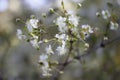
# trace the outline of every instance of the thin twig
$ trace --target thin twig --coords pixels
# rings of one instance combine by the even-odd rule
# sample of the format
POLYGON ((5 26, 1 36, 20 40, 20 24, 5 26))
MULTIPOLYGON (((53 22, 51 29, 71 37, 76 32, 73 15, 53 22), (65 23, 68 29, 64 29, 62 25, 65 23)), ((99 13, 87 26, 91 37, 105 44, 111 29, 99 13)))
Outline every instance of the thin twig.
MULTIPOLYGON (((72 34, 70 30, 69 29, 69 33, 71 37, 71 40, 69 41, 70 45, 68 54, 63 64, 60 64, 61 68, 60 66, 59 71, 61 71, 63 71, 66 66, 72 62, 72 60, 69 61, 69 58, 71 53, 73 49, 73 43, 74 41, 72 39, 72 34)), ((58 72, 54 78, 52 79, 54 80, 58 80, 60 76, 60 73, 58 72)))
POLYGON ((119 37, 109 40, 105 42, 103 40, 97 47, 96 45, 92 47, 92 48, 87 51, 85 51, 87 52, 81 55, 77 56, 76 56, 73 58, 80 60, 81 58, 86 56, 90 54, 94 51, 99 48, 104 48, 112 43, 117 41, 120 40, 120 35, 119 37))

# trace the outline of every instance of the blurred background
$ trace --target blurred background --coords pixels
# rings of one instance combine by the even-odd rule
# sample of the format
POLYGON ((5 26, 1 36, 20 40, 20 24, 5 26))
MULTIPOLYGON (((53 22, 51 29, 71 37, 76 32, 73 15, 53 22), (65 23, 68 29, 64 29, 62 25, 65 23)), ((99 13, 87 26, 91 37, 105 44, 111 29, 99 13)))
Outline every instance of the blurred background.
MULTIPOLYGON (((40 52, 36 51, 30 44, 23 41, 18 40, 17 36, 16 35, 16 31, 18 28, 21 29, 25 26, 23 23, 20 23, 16 22, 16 19, 19 18, 24 21, 25 21, 31 16, 29 15, 34 15, 40 20, 42 20, 42 13, 46 13, 48 14, 47 21, 46 19, 47 24, 51 24, 52 20, 54 20, 56 16, 49 13, 49 8, 54 8, 57 10, 61 10, 60 1, 62 0, 0 0, 0 80, 47 80, 40 76, 40 72, 38 62, 40 52)), ((113 40, 115 42, 111 42, 108 46, 98 48, 92 51, 92 49, 90 55, 83 56, 80 62, 78 60, 74 63, 72 63, 65 68, 65 73, 61 76, 60 76, 59 80, 75 80, 73 79, 80 80, 120 80, 120 39, 116 37, 120 37, 120 28, 117 29, 119 30, 113 31, 109 30, 107 35, 109 40, 113 40)), ((64 0, 65 8, 68 10, 75 9, 76 3, 82 3, 82 7, 79 11, 78 9, 78 14, 82 16, 83 19, 81 21, 82 24, 90 24, 92 27, 99 28, 97 32, 87 39, 88 43, 90 43, 91 48, 90 49, 95 46, 100 44, 104 35, 103 35, 105 31, 106 27, 106 24, 104 20, 100 18, 97 18, 96 13, 97 12, 103 10, 108 10, 113 14, 117 16, 116 23, 117 21, 120 26, 120 0, 64 0), (109 2, 111 5, 107 6, 109 2)))

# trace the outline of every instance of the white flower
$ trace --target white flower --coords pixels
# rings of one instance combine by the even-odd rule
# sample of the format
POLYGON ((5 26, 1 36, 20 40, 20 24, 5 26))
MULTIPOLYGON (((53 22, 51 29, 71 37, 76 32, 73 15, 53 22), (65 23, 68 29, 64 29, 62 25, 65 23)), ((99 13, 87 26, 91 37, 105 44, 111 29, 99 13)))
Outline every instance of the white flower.
POLYGON ((51 68, 47 67, 45 67, 43 66, 42 69, 43 72, 42 73, 43 76, 52 76, 51 72, 50 74, 51 68))
POLYGON ((93 33, 93 31, 90 25, 82 25, 82 31, 86 33, 93 33))
POLYGON ((46 61, 48 59, 48 55, 43 54, 39 56, 39 61, 46 61))
POLYGON ((38 48, 39 47, 38 43, 36 39, 32 39, 34 40, 30 40, 30 44, 31 43, 33 47, 38 48))
POLYGON ((69 22, 75 26, 76 28, 78 26, 79 22, 79 17, 77 16, 76 15, 75 11, 69 10, 67 10, 68 18, 69 22))
POLYGON ((58 30, 62 33, 64 33, 68 31, 68 27, 66 25, 66 18, 60 16, 60 18, 59 16, 55 22, 58 26, 58 30))
POLYGON ((67 51, 67 49, 63 46, 58 46, 56 50, 59 55, 64 55, 67 51))
POLYGON ((57 34, 54 36, 60 40, 64 40, 64 41, 68 40, 68 35, 64 34, 58 35, 60 34, 57 34))
POLYGON ((33 31, 33 27, 31 25, 29 21, 27 21, 26 24, 26 26, 29 32, 32 32, 33 31))
POLYGON ((66 41, 62 40, 62 47, 64 48, 66 45, 66 41))
POLYGON ((38 28, 38 19, 30 19, 30 24, 31 24, 33 28, 38 28))
POLYGON ((69 28, 71 29, 73 33, 77 33, 78 31, 77 27, 79 24, 79 17, 77 16, 76 15, 75 11, 69 10, 67 10, 68 18, 69 23, 73 25, 73 26, 69 28))
POLYGON ((42 75, 45 76, 51 76, 50 71, 51 71, 51 67, 50 69, 49 64, 47 60, 48 59, 48 55, 43 54, 41 55, 40 55, 39 59, 39 63, 43 66, 41 67, 42 71, 42 75))
POLYGON ((49 54, 54 54, 54 53, 52 49, 50 44, 47 48, 46 46, 46 53, 49 54))
POLYGON ((33 28, 38 28, 38 20, 36 19, 31 19, 27 21, 26 24, 28 31, 31 32, 33 31, 33 28))
POLYGON ((58 35, 60 34, 56 34, 55 37, 58 38, 58 42, 59 40, 62 44, 62 46, 58 46, 56 50, 59 55, 62 55, 66 53, 67 51, 66 47, 65 49, 66 43, 66 42, 69 38, 68 39, 68 35, 64 34, 58 35))
POLYGON ((108 10, 102 10, 101 14, 102 12, 102 16, 104 19, 108 19, 111 15, 108 10))
POLYGON ((84 39, 89 36, 90 33, 93 33, 93 31, 91 27, 89 26, 91 25, 82 25, 81 29, 82 27, 81 31, 83 40, 84 39))
POLYGON ((48 56, 48 55, 43 54, 39 56, 39 61, 37 61, 41 64, 43 65, 41 66, 48 67, 49 67, 48 60, 47 62, 48 56))
POLYGON ((26 39, 26 36, 21 33, 23 32, 19 29, 17 29, 17 35, 18 39, 22 40, 20 39, 26 39))
POLYGON ((119 26, 118 23, 112 22, 111 20, 110 25, 110 29, 113 30, 117 30, 119 26))
POLYGON ((69 22, 75 26, 76 28, 78 26, 79 22, 79 17, 78 17, 74 15, 70 15, 68 18, 69 22))
POLYGON ((39 46, 38 43, 39 45, 38 40, 38 36, 33 36, 33 39, 30 40, 30 42, 32 45, 32 46, 36 48, 36 49, 40 47, 39 46))

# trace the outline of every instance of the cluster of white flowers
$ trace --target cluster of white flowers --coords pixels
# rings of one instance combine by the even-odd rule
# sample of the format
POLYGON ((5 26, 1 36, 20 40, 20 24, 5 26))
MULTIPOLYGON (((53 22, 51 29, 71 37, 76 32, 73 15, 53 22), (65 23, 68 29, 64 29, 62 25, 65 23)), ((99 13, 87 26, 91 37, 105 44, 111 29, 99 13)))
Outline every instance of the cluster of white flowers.
POLYGON ((27 35, 28 36, 24 35, 23 36, 22 30, 18 29, 17 30, 17 35, 19 39, 28 39, 28 40, 32 46, 36 48, 36 49, 40 47, 39 46, 40 41, 38 41, 38 35, 37 35, 33 33, 35 28, 36 30, 38 28, 38 24, 39 20, 34 18, 31 19, 27 20, 26 22, 26 26, 28 33, 29 31, 29 36, 27 35))
POLYGON ((58 54, 61 55, 65 54, 67 52, 66 43, 67 42, 69 38, 68 39, 68 35, 64 34, 58 35, 60 34, 56 34, 55 36, 58 40, 61 44, 62 42, 62 45, 57 47, 57 49, 56 49, 58 54))
POLYGON ((118 23, 111 21, 110 22, 110 30, 117 30, 119 26, 118 23))
POLYGON ((26 39, 26 36, 24 35, 23 34, 21 30, 22 29, 17 29, 17 35, 18 39, 23 40, 21 39, 26 39))
MULTIPOLYGON (((70 50, 73 45, 70 44, 77 43, 77 41, 81 40, 82 42, 83 40, 85 45, 88 49, 89 45, 88 43, 85 43, 85 39, 91 34, 89 33, 93 33, 93 30, 90 25, 82 25, 81 28, 79 23, 80 21, 80 17, 76 15, 77 14, 73 11, 72 10, 68 11, 65 11, 67 10, 63 9, 64 16, 59 16, 56 20, 55 18, 54 22, 58 27, 58 31, 54 36, 53 35, 51 39, 47 39, 47 38, 46 36, 44 40, 44 35, 40 35, 43 34, 49 34, 47 33, 46 33, 47 29, 46 31, 47 27, 45 30, 43 30, 44 28, 39 27, 38 23, 39 21, 38 19, 32 18, 28 20, 27 19, 25 26, 26 24, 27 33, 28 33, 27 35, 23 35, 22 31, 19 28, 17 31, 17 35, 19 39, 26 39, 34 48, 39 49, 41 43, 47 43, 47 46, 43 46, 45 47, 45 53, 40 55, 39 59, 39 63, 41 66, 41 68, 43 72, 43 76, 51 76, 50 72, 51 72, 52 69, 50 65, 50 58, 48 58, 56 53, 59 55, 63 55, 67 53, 68 52, 70 52, 67 50, 73 51, 71 50, 70 50), (53 45, 48 43, 53 40, 56 40, 57 44, 58 45, 55 49, 53 45), (45 32, 41 32, 44 31, 45 31, 45 32)), ((53 12, 54 12, 54 9, 51 8, 50 10, 53 12)), ((62 6, 64 7, 64 5, 62 2, 62 6)))
POLYGON ((71 30, 72 34, 76 33, 77 32, 77 28, 79 23, 79 17, 74 14, 73 11, 67 11, 67 14, 66 12, 64 17, 61 16, 59 17, 54 21, 57 26, 58 24, 58 29, 60 33, 61 34, 56 34, 55 36, 58 40, 61 44, 62 42, 62 45, 58 46, 56 50, 58 51, 56 52, 60 55, 64 55, 63 54, 67 53, 68 50, 67 49, 66 45, 69 39, 69 30, 71 30))
POLYGON ((29 32, 32 32, 34 28, 38 28, 38 21, 39 23, 38 19, 29 19, 26 23, 27 28, 29 32))
POLYGON ((56 21, 53 21, 57 24, 55 25, 58 25, 58 30, 62 33, 68 32, 68 29, 72 28, 70 29, 74 32, 76 32, 77 29, 76 28, 78 27, 79 21, 79 17, 74 14, 74 12, 69 10, 69 12, 68 10, 65 17, 59 16, 61 17, 58 17, 56 21))
POLYGON ((102 15, 102 18, 109 21, 110 25, 109 23, 109 29, 112 30, 117 30, 119 26, 119 24, 117 22, 113 21, 112 21, 109 19, 111 16, 110 12, 107 10, 102 10, 101 13, 99 12, 96 13, 97 17, 98 16, 102 15))
POLYGON ((38 47, 39 49, 38 40, 38 36, 33 36, 33 39, 30 40, 31 45, 37 49, 38 47))
POLYGON ((72 11, 67 11, 68 16, 68 20, 70 24, 73 24, 76 28, 79 24, 79 16, 75 16, 77 15, 72 11))
POLYGON ((93 33, 93 30, 90 25, 86 24, 88 25, 82 25, 81 28, 81 34, 83 39, 87 39, 85 38, 89 37, 90 33, 93 33))
POLYGON ((43 54, 41 55, 40 55, 39 59, 39 63, 43 72, 42 73, 43 76, 51 76, 53 74, 50 74, 51 69, 48 62, 48 55, 43 54))
POLYGON ((52 49, 51 45, 50 45, 46 47, 46 53, 50 55, 50 54, 54 54, 54 53, 52 49))
POLYGON ((102 10, 101 12, 97 12, 96 15, 97 16, 99 17, 100 15, 103 19, 107 19, 106 20, 111 17, 111 15, 109 11, 107 10, 102 10))
POLYGON ((111 15, 109 11, 107 10, 102 10, 101 15, 102 13, 102 17, 105 19, 109 19, 107 18, 111 17, 111 15))
POLYGON ((78 31, 79 19, 79 17, 75 15, 71 14, 69 14, 68 20, 71 25, 74 25, 70 27, 72 28, 71 29, 72 33, 76 34, 78 31))
POLYGON ((69 39, 68 36, 69 35, 63 34, 59 35, 61 34, 56 34, 55 36, 60 42, 65 41, 67 41, 69 39))
MULTIPOLYGON (((53 10, 55 9, 50 8, 50 11, 53 13, 57 13, 55 14, 60 15, 53 21, 58 28, 58 32, 56 34, 52 34, 48 33, 47 32, 49 28, 47 28, 47 26, 43 24, 45 22, 41 23, 40 24, 38 19, 34 18, 28 19, 25 24, 26 25, 25 30, 27 30, 27 33, 25 34, 24 35, 21 29, 17 29, 17 35, 20 40, 24 39, 25 40, 29 42, 33 47, 39 50, 40 50, 40 46, 42 43, 46 45, 42 46, 45 50, 41 50, 46 52, 41 52, 41 54, 39 57, 39 64, 41 67, 42 72, 42 76, 52 76, 52 71, 55 70, 60 70, 55 68, 59 68, 55 66, 56 65, 58 66, 63 64, 59 63, 56 59, 56 63, 52 62, 51 56, 55 54, 62 56, 64 56, 66 53, 67 57, 65 55, 65 58, 66 58, 64 63, 65 63, 76 56, 76 52, 73 52, 77 50, 78 50, 77 53, 81 52, 78 49, 82 46, 81 45, 80 46, 81 42, 85 45, 82 45, 83 48, 81 49, 87 50, 89 47, 90 46, 89 43, 86 42, 86 39, 91 35, 89 34, 94 33, 95 29, 93 29, 90 25, 86 24, 83 25, 79 23, 81 23, 80 16, 76 15, 76 12, 72 10, 65 10, 64 4, 62 0, 61 5, 63 9, 62 13, 64 13, 61 15, 53 10), (51 64, 56 64, 54 66, 51 64), (50 38, 49 36, 48 34, 50 34, 50 38), (38 25, 39 22, 40 25, 38 25), (54 43, 56 44, 51 44, 54 43), (50 42, 51 41, 53 42, 50 42), (54 45, 56 46, 53 46, 54 45), (78 46, 79 44, 79 47, 78 46)), ((112 16, 108 10, 103 10, 100 12, 98 12, 95 14, 105 20, 108 25, 110 26, 105 28, 109 28, 111 30, 117 30, 119 26, 120 25, 116 22, 115 21, 117 20, 111 20, 112 16)), ((47 16, 45 13, 43 14, 42 14, 45 19, 47 16)), ((82 6, 79 2, 78 5, 79 7, 83 7, 82 6)), ((106 35, 104 38, 104 40, 106 40, 108 39, 106 35)), ((62 65, 64 66, 64 64, 62 65)))
POLYGON ((61 16, 60 17, 59 16, 55 22, 58 26, 59 31, 62 33, 64 33, 68 31, 68 28, 66 24, 66 18, 61 16))

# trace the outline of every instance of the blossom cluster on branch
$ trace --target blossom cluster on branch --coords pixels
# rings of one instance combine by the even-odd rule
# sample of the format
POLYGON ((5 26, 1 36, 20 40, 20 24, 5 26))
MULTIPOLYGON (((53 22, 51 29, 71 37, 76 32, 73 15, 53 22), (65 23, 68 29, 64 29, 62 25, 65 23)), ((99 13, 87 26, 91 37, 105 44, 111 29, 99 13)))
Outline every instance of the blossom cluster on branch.
MULTIPOLYGON (((85 49, 83 50, 85 51, 88 47, 89 49, 89 45, 86 41, 86 40, 90 35, 90 34, 94 33, 94 29, 88 24, 80 24, 81 19, 80 15, 78 15, 71 10, 66 10, 64 7, 64 3, 65 2, 61 1, 61 5, 63 10, 62 11, 63 14, 61 15, 55 11, 55 10, 51 8, 50 11, 54 14, 58 14, 59 16, 55 19, 53 21, 54 26, 52 27, 57 27, 58 31, 55 35, 51 35, 53 34, 46 32, 49 30, 49 26, 47 26, 44 24, 39 22, 39 20, 35 17, 33 16, 25 22, 25 31, 20 30, 22 29, 17 29, 17 35, 20 40, 25 40, 31 44, 35 49, 40 50, 40 46, 45 44, 45 48, 44 52, 41 52, 41 54, 39 58, 39 64, 41 67, 42 72, 42 76, 52 76, 52 72, 55 70, 59 72, 62 72, 57 69, 57 66, 59 66, 61 62, 57 61, 52 61, 51 58, 52 56, 57 54, 58 55, 57 57, 63 56, 66 55, 68 56, 63 58, 66 58, 64 63, 67 63, 70 59, 74 59, 75 55, 76 57, 76 52, 77 52, 75 48, 79 45, 85 49), (46 35, 49 36, 51 37, 49 38, 47 38, 46 35), (82 42, 83 45, 80 45, 82 42), (52 45, 51 43, 52 41, 52 45), (76 45, 77 43, 77 46, 76 45)), ((108 10, 104 10, 100 12, 97 12, 96 15, 98 16, 102 16, 103 19, 108 20, 111 16, 111 15, 108 10)), ((108 21, 110 26, 108 27, 112 30, 116 30, 117 29, 119 25, 116 22, 112 21, 108 21)), ((78 4, 79 8, 82 6, 79 2, 78 4)), ((44 14, 43 17, 46 17, 46 14, 44 14)))

